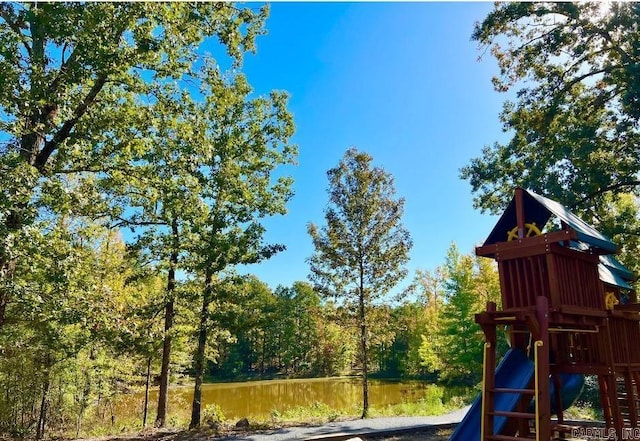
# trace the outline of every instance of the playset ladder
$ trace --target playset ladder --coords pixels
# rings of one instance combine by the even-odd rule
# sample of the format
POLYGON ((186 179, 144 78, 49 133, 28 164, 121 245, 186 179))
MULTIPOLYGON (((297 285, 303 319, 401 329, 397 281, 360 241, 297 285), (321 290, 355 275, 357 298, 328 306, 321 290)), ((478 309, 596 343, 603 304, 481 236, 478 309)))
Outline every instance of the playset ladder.
POLYGON ((482 327, 486 337, 483 366, 483 389, 482 402, 481 441, 493 440, 502 441, 529 439, 550 441, 552 431, 550 419, 549 372, 548 304, 546 298, 539 297, 535 311, 495 311, 495 304, 488 305, 488 312, 476 318, 482 327), (514 322, 525 323, 534 340, 530 349, 533 353, 533 379, 529 378, 527 385, 520 388, 496 387, 496 326, 513 324, 514 322), (517 400, 513 410, 504 410, 496 409, 496 394, 517 394, 517 400), (497 416, 507 418, 497 433, 494 425, 497 416), (535 396, 535 412, 528 411, 529 404, 535 396))
POLYGON ((623 420, 621 415, 621 411, 617 394, 617 384, 615 374, 609 374, 607 375, 599 375, 598 377, 602 410, 605 423, 607 427, 615 428, 618 433, 623 426, 623 420))
POLYGON ((601 393, 601 399, 605 421, 608 427, 612 427, 619 429, 626 427, 638 427, 640 420, 640 406, 637 387, 640 374, 627 370, 623 373, 618 373, 614 375, 603 375, 599 376, 599 382, 601 393))
POLYGON ((616 376, 616 392, 623 425, 626 427, 633 427, 637 426, 637 416, 635 394, 635 387, 633 379, 630 372, 626 372, 621 376, 616 376))
MULTIPOLYGON (((485 343, 484 371, 483 369, 484 383, 482 402, 483 423, 481 427, 481 440, 486 441, 490 440, 501 441, 532 439, 546 439, 537 436, 537 434, 550 434, 551 430, 548 419, 539 418, 540 413, 541 401, 536 399, 535 412, 528 412, 529 404, 534 397, 540 397, 542 383, 538 380, 540 373, 539 355, 534 357, 534 372, 533 379, 527 388, 504 388, 495 386, 495 346, 485 343), (508 411, 495 409, 495 394, 514 394, 520 396, 514 410, 508 411), (506 417, 506 422, 500 434, 494 434, 494 417, 506 417)), ((534 350, 537 355, 542 352, 543 345, 541 341, 535 341, 534 350)), ((546 382, 548 390, 548 379, 546 382)))

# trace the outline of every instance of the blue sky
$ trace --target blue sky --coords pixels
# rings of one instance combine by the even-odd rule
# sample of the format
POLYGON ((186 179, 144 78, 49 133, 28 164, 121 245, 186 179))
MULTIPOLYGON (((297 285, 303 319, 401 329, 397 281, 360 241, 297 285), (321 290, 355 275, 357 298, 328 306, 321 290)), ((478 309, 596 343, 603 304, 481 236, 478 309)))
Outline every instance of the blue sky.
POLYGON ((409 265, 410 275, 417 269, 433 269, 444 262, 445 253, 453 241, 466 254, 486 238, 498 218, 473 209, 470 185, 459 178, 459 169, 480 154, 482 147, 506 138, 498 118, 503 102, 510 96, 493 91, 491 79, 499 70, 488 52, 480 62, 477 43, 470 40, 474 23, 483 19, 492 8, 492 3, 456 3, 273 3, 267 24, 268 34, 257 39, 257 55, 247 55, 243 69, 258 95, 275 89, 288 91, 297 129, 293 140, 299 147, 298 166, 287 170, 295 179, 295 195, 288 205, 289 214, 266 220, 267 240, 285 244, 288 249, 268 261, 241 269, 254 274, 274 288, 279 284, 288 286, 297 280, 306 280, 309 270, 305 261, 314 251, 306 230, 307 223, 324 224, 323 212, 328 201, 326 171, 337 164, 350 145, 373 155, 375 165, 394 175, 397 193, 406 199, 404 225, 411 233, 414 244, 409 265))

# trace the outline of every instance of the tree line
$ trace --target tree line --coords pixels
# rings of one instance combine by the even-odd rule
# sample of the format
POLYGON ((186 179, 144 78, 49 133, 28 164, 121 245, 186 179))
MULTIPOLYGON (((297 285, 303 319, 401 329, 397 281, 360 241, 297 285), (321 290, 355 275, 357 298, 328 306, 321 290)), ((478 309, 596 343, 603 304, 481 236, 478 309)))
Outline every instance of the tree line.
MULTIPOLYGON (((11 308, 10 321, 1 335, 2 355, 0 362, 0 429, 15 436, 80 435, 96 424, 117 431, 122 421, 112 412, 119 399, 131 392, 157 387, 161 381, 164 332, 164 303, 166 299, 166 274, 141 268, 117 233, 93 227, 93 238, 83 235, 81 244, 60 237, 55 252, 39 254, 39 264, 31 269, 33 297, 24 298, 11 308)), ((215 305, 209 308, 209 324, 203 368, 203 381, 220 381, 244 379, 351 375, 363 372, 359 327, 349 308, 324 299, 310 283, 302 281, 273 289, 255 277, 231 275, 217 283, 215 305)), ((490 261, 461 254, 453 245, 444 265, 433 272, 419 271, 410 289, 410 297, 393 305, 381 303, 371 306, 368 334, 370 345, 369 368, 372 375, 395 378, 420 378, 435 382, 472 385, 480 379, 482 336, 472 316, 484 308, 485 301, 499 298, 497 275, 490 261)), ((172 334, 172 350, 169 384, 194 381, 200 324, 201 282, 190 280, 176 280, 172 334)), ((157 404, 146 402, 134 419, 138 428, 152 423, 157 404)), ((168 417, 173 409, 166 407, 168 417)))
MULTIPOLYGON (((392 302, 378 302, 370 306, 368 335, 370 342, 369 364, 372 374, 386 378, 419 378, 443 384, 474 386, 481 378, 483 333, 474 320, 474 315, 484 310, 488 301, 500 303, 500 291, 497 270, 491 260, 461 253, 453 243, 442 265, 433 270, 417 270, 411 283, 402 294, 403 300, 392 302)), ((294 377, 335 376, 362 372, 361 330, 356 313, 347 305, 324 299, 309 282, 299 281, 288 287, 279 286, 273 291, 263 282, 252 276, 244 282, 247 302, 233 321, 219 321, 233 324, 232 338, 219 340, 215 346, 216 358, 209 362, 210 378, 233 379, 269 375, 284 375, 294 377)), ((507 341, 505 337, 502 350, 506 349, 507 341)))
MULTIPOLYGON (((201 425, 203 383, 207 375, 330 375, 358 370, 363 374, 364 412, 368 412, 366 381, 369 370, 415 375, 422 372, 414 344, 413 364, 399 367, 401 357, 388 358, 383 345, 396 342, 389 317, 404 318, 403 310, 377 302, 407 273, 404 269, 411 241, 401 224, 402 200, 396 200, 391 176, 370 164, 373 158, 352 148, 329 174, 330 199, 336 208, 327 210, 328 228, 308 226, 319 254, 310 257, 315 286, 300 282, 273 292, 260 281, 238 276, 236 266, 257 263, 285 249, 282 244, 265 242, 262 218, 285 214, 293 182, 280 168, 294 163, 297 148, 289 141, 295 129, 284 92, 255 95, 241 69, 244 53, 254 51, 256 37, 264 33, 268 6, 253 9, 232 4, 71 3, 7 3, 0 5, 0 143, 0 396, 0 426, 4 432, 43 439, 48 431, 82 432, 87 413, 97 409, 102 415, 113 414, 114 397, 134 386, 159 387, 154 425, 161 427, 168 423, 168 395, 172 379, 185 374, 195 381, 190 428, 201 425), (356 232, 354 242, 335 242, 336 227, 356 232), (346 252, 347 261, 334 266, 335 251, 346 252), (339 267, 341 280, 330 273, 339 267)), ((148 399, 144 400, 143 426, 150 420, 148 399)), ((416 343, 417 323, 409 327, 416 343)))
MULTIPOLYGON (((291 191, 291 178, 273 176, 276 167, 294 163, 297 148, 288 141, 295 130, 284 91, 256 97, 241 70, 244 53, 254 51, 256 36, 263 34, 268 5, 255 9, 230 4, 189 4, 7 3, 0 5, 0 100, 1 116, 0 185, 0 330, 5 363, 15 362, 26 347, 36 368, 25 386, 20 370, 6 372, 21 385, 40 392, 40 403, 29 401, 5 408, 10 420, 41 438, 63 402, 51 402, 57 369, 73 360, 97 338, 121 340, 124 349, 140 343, 152 352, 160 334, 162 357, 156 426, 166 425, 168 389, 177 322, 176 309, 184 296, 200 304, 193 361, 196 385, 191 426, 200 425, 200 395, 208 340, 211 336, 210 310, 215 306, 221 278, 236 265, 260 262, 283 249, 283 245, 265 243, 261 218, 284 213, 291 191), (152 317, 162 317, 162 327, 134 328, 139 309, 128 310, 130 304, 146 305, 152 317), (134 236, 125 250, 111 232, 127 228, 134 236), (128 290, 141 290, 147 298, 126 298, 128 290), (111 258, 119 268, 111 272, 106 265, 111 258), (191 280, 187 289, 178 282, 181 277, 191 280), (118 332, 123 329, 130 329, 129 341, 118 332), (165 289, 148 290, 145 284, 165 289)), ((94 380, 86 367, 73 394, 79 417, 88 404, 86 391, 94 380)), ((88 364, 101 355, 93 350, 88 353, 88 364)), ((6 389, 8 399, 16 395, 11 388, 6 389)))

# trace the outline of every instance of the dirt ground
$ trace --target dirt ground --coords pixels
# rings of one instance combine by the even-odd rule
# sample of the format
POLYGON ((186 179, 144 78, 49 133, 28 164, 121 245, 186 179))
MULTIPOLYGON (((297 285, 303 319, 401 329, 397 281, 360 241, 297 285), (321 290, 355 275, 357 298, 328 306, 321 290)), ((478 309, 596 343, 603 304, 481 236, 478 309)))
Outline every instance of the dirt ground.
POLYGON ((426 430, 399 435, 384 437, 369 437, 361 438, 365 441, 447 441, 452 432, 452 429, 441 429, 433 428, 435 429, 426 430))

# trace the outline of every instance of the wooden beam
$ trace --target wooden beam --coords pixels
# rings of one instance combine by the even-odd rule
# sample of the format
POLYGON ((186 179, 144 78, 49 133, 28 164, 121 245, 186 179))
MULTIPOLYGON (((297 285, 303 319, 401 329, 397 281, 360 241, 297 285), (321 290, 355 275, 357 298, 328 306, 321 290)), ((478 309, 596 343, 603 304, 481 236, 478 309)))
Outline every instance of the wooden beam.
POLYGON ((614 311, 636 312, 640 312, 640 303, 630 303, 628 304, 620 304, 614 305, 614 311))
POLYGON ((558 231, 511 241, 501 242, 493 244, 481 246, 476 248, 476 256, 492 257, 497 254, 503 252, 507 252, 511 250, 521 249, 532 246, 541 245, 546 245, 558 242, 577 239, 577 234, 575 230, 571 229, 567 229, 558 231))
POLYGON ((537 393, 536 402, 536 438, 539 440, 549 440, 551 437, 551 418, 549 381, 550 369, 550 354, 548 326, 549 322, 549 309, 548 298, 539 295, 536 299, 536 314, 539 327, 539 339, 534 342, 535 358, 535 380, 537 393))

